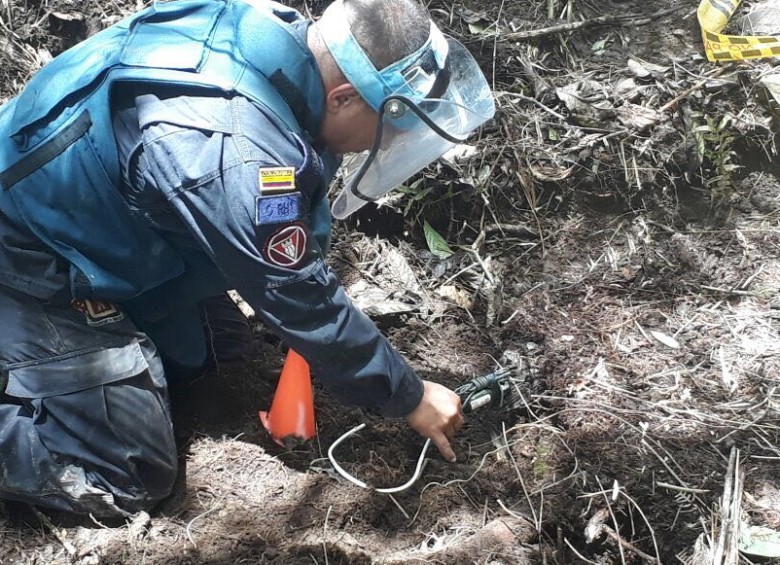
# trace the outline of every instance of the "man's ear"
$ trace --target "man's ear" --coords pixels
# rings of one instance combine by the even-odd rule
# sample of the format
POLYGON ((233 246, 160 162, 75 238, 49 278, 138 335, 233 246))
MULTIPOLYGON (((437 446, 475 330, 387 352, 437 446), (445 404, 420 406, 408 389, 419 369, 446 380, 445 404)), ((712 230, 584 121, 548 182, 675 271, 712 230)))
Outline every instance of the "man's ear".
POLYGON ((339 112, 346 109, 349 109, 356 104, 363 101, 356 89, 350 83, 346 82, 333 87, 326 95, 326 110, 332 113, 339 112))

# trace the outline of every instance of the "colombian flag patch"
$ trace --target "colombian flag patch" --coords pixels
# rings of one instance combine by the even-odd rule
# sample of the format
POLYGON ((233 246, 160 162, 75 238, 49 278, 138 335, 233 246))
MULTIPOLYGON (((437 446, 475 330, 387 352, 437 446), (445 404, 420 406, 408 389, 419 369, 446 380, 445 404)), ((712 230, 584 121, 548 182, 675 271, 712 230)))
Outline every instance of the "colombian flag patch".
POLYGON ((265 194, 291 191, 295 191, 295 169, 292 167, 278 167, 262 168, 259 169, 259 187, 261 194, 265 194))

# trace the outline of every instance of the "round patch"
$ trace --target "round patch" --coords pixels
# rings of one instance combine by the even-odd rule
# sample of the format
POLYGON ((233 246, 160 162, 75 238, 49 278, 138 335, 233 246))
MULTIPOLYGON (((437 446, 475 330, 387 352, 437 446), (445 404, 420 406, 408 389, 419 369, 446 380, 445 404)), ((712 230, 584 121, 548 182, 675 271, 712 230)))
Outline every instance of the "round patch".
POLYGON ((290 224, 277 230, 267 239, 263 249, 263 253, 265 258, 269 263, 286 268, 292 268, 298 265, 305 255, 307 246, 307 236, 305 228, 298 224, 290 224))

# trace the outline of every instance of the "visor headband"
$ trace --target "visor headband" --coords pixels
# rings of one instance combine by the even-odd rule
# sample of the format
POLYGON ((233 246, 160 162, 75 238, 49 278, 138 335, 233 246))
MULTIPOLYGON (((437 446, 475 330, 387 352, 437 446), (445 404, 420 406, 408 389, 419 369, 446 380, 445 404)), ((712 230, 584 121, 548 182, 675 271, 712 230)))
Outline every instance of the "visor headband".
POLYGON ((427 92, 419 92, 408 85, 404 74, 422 61, 429 60, 431 52, 439 70, 444 68, 449 46, 445 37, 435 24, 431 22, 429 37, 421 47, 412 53, 383 69, 378 71, 351 32, 342 0, 336 0, 328 8, 319 23, 318 29, 331 55, 346 78, 355 88, 361 96, 375 111, 379 111, 383 100, 391 94, 399 94, 414 98, 426 97, 427 92))

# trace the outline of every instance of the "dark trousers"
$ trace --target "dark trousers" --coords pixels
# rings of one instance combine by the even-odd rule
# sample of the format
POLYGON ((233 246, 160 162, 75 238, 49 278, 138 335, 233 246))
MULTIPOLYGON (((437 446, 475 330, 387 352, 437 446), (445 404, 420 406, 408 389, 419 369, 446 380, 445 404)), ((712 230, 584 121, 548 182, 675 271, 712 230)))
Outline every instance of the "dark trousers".
MULTIPOLYGON (((5 382, 5 391, 0 397, 0 497, 43 506, 102 517, 123 515, 151 507, 170 493, 176 477, 177 459, 162 357, 155 345, 118 307, 97 303, 46 302, 0 285, 0 376, 5 382)), ((207 316, 208 304, 203 304, 205 326, 199 325, 200 337, 210 343, 213 352, 226 340, 228 350, 238 347, 250 325, 224 302, 225 296, 216 300, 217 313, 207 316)))
POLYGON ((4 327, 0 334, 0 366, 7 383, 0 404, 0 497, 71 511, 102 516, 120 515, 149 507, 169 493, 176 475, 176 454, 162 363, 154 346, 119 309, 104 305, 45 302, 0 286, 0 316, 4 327))

